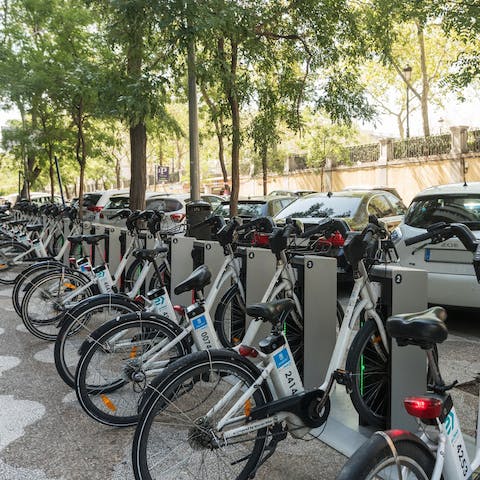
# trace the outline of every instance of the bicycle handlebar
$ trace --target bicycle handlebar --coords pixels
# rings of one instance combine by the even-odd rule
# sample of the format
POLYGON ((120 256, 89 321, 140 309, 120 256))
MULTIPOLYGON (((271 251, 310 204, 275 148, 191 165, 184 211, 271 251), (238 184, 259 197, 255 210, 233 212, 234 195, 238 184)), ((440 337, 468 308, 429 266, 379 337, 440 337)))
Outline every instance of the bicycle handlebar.
POLYGON ((467 251, 474 253, 472 262, 477 280, 480 284, 480 243, 467 225, 460 223, 455 223, 447 224, 443 222, 434 224, 428 227, 428 232, 409 238, 405 240, 405 244, 408 246, 427 240, 431 240, 430 243, 434 244, 439 243, 455 236, 459 239, 467 251))
POLYGON ((119 217, 126 218, 132 214, 132 211, 129 209, 125 208, 120 210, 115 214, 110 217, 110 219, 114 219, 119 217))

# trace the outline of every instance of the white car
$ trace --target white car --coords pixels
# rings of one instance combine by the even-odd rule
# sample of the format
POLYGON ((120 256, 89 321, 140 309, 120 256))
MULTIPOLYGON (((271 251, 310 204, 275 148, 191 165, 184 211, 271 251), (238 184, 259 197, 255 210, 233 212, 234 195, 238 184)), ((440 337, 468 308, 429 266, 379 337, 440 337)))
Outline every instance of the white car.
POLYGON ((466 184, 451 184, 428 188, 415 196, 406 213, 403 222, 392 232, 392 238, 396 245, 402 266, 424 269, 428 272, 428 303, 459 307, 480 308, 480 286, 477 282, 472 263, 472 253, 465 250, 460 241, 455 237, 435 245, 425 242, 409 246, 405 246, 405 239, 424 233, 427 227, 437 222, 456 223, 464 223, 471 229, 476 237, 480 239, 480 182, 466 184))
POLYGON ((88 192, 84 193, 82 208, 82 219, 85 221, 93 221, 103 209, 109 201, 113 195, 129 193, 129 189, 109 189, 111 190, 88 192))

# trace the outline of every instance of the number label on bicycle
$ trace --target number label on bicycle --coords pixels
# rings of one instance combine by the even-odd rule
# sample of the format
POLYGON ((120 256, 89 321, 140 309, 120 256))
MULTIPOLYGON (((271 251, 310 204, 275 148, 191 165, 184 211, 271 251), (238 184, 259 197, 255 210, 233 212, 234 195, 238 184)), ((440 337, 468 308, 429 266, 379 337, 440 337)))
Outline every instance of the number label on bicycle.
POLYGON ((195 330, 198 330, 206 327, 207 323, 207 320, 204 314, 192 320, 192 323, 195 330))
POLYGON ((448 439, 447 457, 450 457, 451 461, 451 466, 448 468, 453 468, 453 471, 457 473, 461 472, 464 478, 470 478, 472 474, 470 463, 463 437, 455 410, 453 407, 445 419, 444 424, 445 429, 448 439))
POLYGON ((274 355, 274 359, 277 369, 287 366, 291 363, 291 360, 288 352, 287 349, 282 349, 281 351, 274 355))

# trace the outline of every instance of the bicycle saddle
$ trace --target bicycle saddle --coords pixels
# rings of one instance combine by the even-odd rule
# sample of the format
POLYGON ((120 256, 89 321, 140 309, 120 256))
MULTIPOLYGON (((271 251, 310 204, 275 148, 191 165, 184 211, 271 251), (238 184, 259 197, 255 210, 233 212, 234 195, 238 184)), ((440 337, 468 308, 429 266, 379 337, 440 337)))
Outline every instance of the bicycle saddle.
POLYGON ((210 283, 211 279, 211 273, 206 265, 201 265, 196 269, 182 282, 175 287, 174 292, 177 295, 192 290, 196 291, 200 290, 210 283))
POLYGON ((78 244, 80 243, 84 240, 84 236, 82 235, 78 235, 74 236, 69 236, 68 235, 67 240, 73 244, 78 244))
POLYGON ((167 248, 169 247, 157 247, 159 248, 151 249, 138 249, 133 252, 133 254, 136 258, 149 260, 152 261, 158 254, 163 253, 167 253, 169 249, 167 248))
POLYGON ((386 323, 386 329, 390 336, 396 339, 399 346, 412 345, 416 345, 426 349, 431 348, 434 344, 441 343, 448 337, 448 331, 444 321, 447 316, 446 311, 441 307, 436 306, 421 312, 406 314, 401 314, 390 317, 386 323))
POLYGON ((84 241, 88 244, 92 245, 97 243, 104 239, 108 238, 110 236, 107 234, 98 234, 94 235, 84 235, 83 237, 83 241, 84 241))
POLYGON ((42 230, 44 228, 42 224, 30 224, 26 225, 26 230, 30 232, 38 232, 42 230))
POLYGON ((271 323, 275 323, 283 312, 287 313, 293 308, 295 304, 293 300, 288 298, 266 303, 260 303, 249 305, 246 310, 249 316, 257 318, 261 318, 265 321, 270 321, 271 323))

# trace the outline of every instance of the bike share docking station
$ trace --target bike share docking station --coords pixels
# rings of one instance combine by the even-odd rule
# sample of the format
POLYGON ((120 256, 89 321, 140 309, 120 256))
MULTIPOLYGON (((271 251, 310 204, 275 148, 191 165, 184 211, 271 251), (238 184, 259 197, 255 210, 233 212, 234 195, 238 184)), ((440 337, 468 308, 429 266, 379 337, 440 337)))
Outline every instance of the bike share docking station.
MULTIPOLYGON (((290 261, 296 272, 297 281, 295 292, 303 306, 304 338, 304 381, 306 388, 316 388, 323 383, 325 375, 336 341, 337 262, 335 258, 307 254, 296 256, 290 261)), ((404 410, 403 397, 425 391, 427 371, 425 354, 422 350, 412 346, 398 348, 395 341, 391 343, 390 381, 390 402, 387 428, 416 429, 416 423, 404 410)), ((381 291, 379 306, 384 319, 393 314, 421 311, 427 308, 427 273, 421 270, 402 267, 395 264, 373 266, 370 272, 371 281, 379 283, 381 291)), ((203 263, 208 266, 212 274, 212 283, 204 289, 206 297, 225 260, 223 248, 218 242, 207 240, 197 240, 192 237, 174 236, 171 241, 171 269, 172 303, 186 305, 192 301, 190 292, 179 295, 174 294, 174 287, 190 275, 193 269, 203 263)), ((338 384, 331 395, 331 413, 326 423, 321 427, 312 431, 319 439, 349 457, 375 431, 371 427, 360 425, 358 416, 344 387, 338 384)), ((277 263, 276 258, 269 249, 253 247, 238 247, 237 255, 242 258, 242 277, 245 287, 247 305, 261 301, 274 276, 277 263)), ((116 266, 130 239, 124 228, 97 225, 97 233, 109 232, 110 238, 105 245, 112 270, 116 266)), ((253 345, 269 334, 270 324, 263 324, 253 345)), ((219 299, 232 283, 226 281, 210 310, 213 316, 219 299)), ((151 248, 153 238, 148 239, 148 233, 145 240, 147 248, 151 248)))
MULTIPOLYGON (((407 414, 403 406, 403 399, 407 396, 421 393, 426 390, 427 364, 425 353, 417 347, 411 346, 399 348, 395 341, 390 341, 391 354, 390 369, 390 402, 387 417, 387 428, 397 428, 411 430, 416 430, 415 420, 407 414)), ((395 314, 416 312, 427 309, 427 273, 423 270, 402 267, 394 264, 373 266, 370 272, 370 281, 379 283, 381 293, 378 303, 384 319, 395 314)), ((351 456, 377 428, 359 424, 359 418, 344 387, 337 385, 331 396, 331 412, 326 424, 318 429, 319 439, 346 456, 351 456)))

